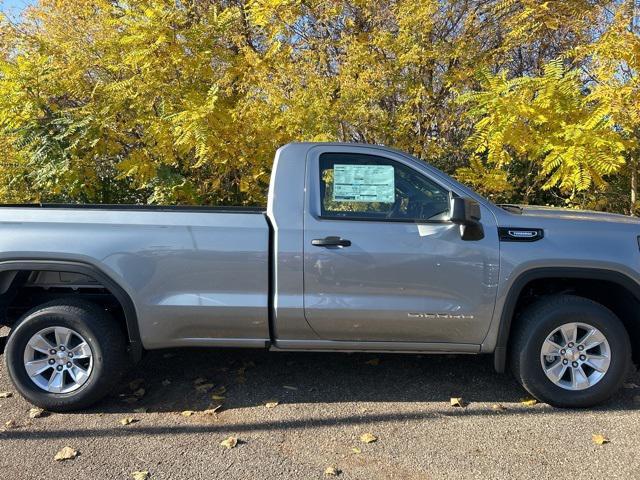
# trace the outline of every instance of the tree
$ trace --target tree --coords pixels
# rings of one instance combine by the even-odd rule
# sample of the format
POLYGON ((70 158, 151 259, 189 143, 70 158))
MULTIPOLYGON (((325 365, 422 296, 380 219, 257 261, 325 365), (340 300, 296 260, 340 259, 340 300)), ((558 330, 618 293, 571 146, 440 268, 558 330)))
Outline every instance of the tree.
POLYGON ((615 129, 609 113, 584 93, 577 70, 565 70, 560 60, 547 63, 540 77, 520 77, 508 80, 505 72, 497 75, 485 74, 483 83, 485 87, 482 91, 466 94, 460 100, 473 106, 467 113, 476 120, 474 133, 468 138, 468 145, 473 151, 472 166, 457 170, 460 177, 489 195, 512 192, 515 188, 520 191, 521 200, 527 203, 536 191, 557 188, 566 198, 567 203, 576 203, 576 194, 592 187, 602 189, 606 186, 604 177, 619 171, 624 164, 623 154, 628 145, 615 129), (526 175, 509 175, 513 163, 525 165, 526 175))

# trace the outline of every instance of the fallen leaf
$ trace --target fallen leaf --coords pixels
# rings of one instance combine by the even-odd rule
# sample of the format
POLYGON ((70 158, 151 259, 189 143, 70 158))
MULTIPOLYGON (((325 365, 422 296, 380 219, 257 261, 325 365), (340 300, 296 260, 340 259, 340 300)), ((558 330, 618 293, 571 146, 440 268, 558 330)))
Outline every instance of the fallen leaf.
POLYGON ((205 393, 212 389, 214 386, 214 384, 212 383, 202 383, 204 384, 200 384, 195 387, 198 392, 205 393))
POLYGON ((192 416, 195 412, 191 410, 186 410, 181 412, 181 415, 187 417, 192 416))
POLYGON ((374 358, 364 362, 364 363, 368 365, 374 366, 378 366, 380 363, 380 359, 378 358, 374 358))
POLYGON ((146 471, 137 471, 131 473, 133 480, 146 480, 151 477, 150 476, 149 471, 144 470, 146 471))
POLYGON ((194 385, 198 385, 206 383, 207 381, 206 379, 202 377, 197 377, 193 382, 194 385))
POLYGON ((284 385, 283 384, 283 388, 288 390, 297 391, 298 389, 298 388, 294 386, 284 385))
POLYGON ((521 404, 525 406, 533 406, 537 404, 539 402, 535 399, 531 398, 523 398, 525 399, 521 399, 521 404))
POLYGON ((144 379, 140 378, 133 380, 128 384, 129 388, 131 391, 135 391, 139 389, 144 383, 144 379))
POLYGON ((369 444, 370 443, 376 442, 378 439, 376 436, 370 433, 365 433, 360 436, 360 440, 365 443, 369 444))
POLYGON ((9 398, 13 396, 13 393, 11 392, 0 392, 0 399, 4 399, 9 398))
POLYGON ((497 403, 495 404, 493 404, 491 408, 495 411, 504 411, 508 409, 501 404, 497 403))
POLYGON ((142 408, 137 408, 133 410, 136 413, 148 413, 148 408, 144 407, 140 407, 142 408))
POLYGON ((324 475, 327 476, 338 476, 339 474, 339 470, 334 467, 327 467, 324 472, 324 475))
POLYGON ((74 459, 78 456, 79 452, 71 447, 67 446, 55 454, 54 459, 56 461, 62 461, 74 459))
POLYGON ((271 409, 276 407, 279 403, 279 401, 274 399, 275 400, 270 400, 266 402, 265 403, 265 407, 271 409))
POLYGON ((227 398, 225 396, 217 395, 213 395, 211 396, 212 400, 223 401, 227 398))
POLYGON ((462 397, 452 397, 450 400, 450 405, 453 407, 458 407, 463 408, 467 406, 468 404, 464 401, 462 397))
POLYGON ((237 446, 238 440, 236 437, 231 436, 226 439, 219 444, 227 449, 231 449, 237 446))
POLYGON ((124 426, 137 422, 138 420, 132 417, 126 417, 122 419, 121 419, 119 423, 124 426))
POLYGON ((29 418, 30 418, 34 419, 43 417, 45 414, 45 410, 41 408, 36 407, 29 409, 29 418))
POLYGON ((602 445, 607 443, 611 443, 609 439, 600 434, 592 434, 592 442, 598 445, 602 445))
POLYGON ((351 449, 352 453, 357 454, 361 454, 362 452, 362 450, 360 448, 354 447, 351 449))
POLYGON ((211 407, 213 408, 205 409, 202 413, 205 415, 216 415, 219 409, 220 410, 222 407, 222 405, 216 405, 214 406, 211 407))
POLYGON ((161 382, 162 386, 164 386, 165 387, 170 385, 171 383, 171 381, 167 379, 166 379, 161 382))
POLYGON ((7 421, 4 423, 5 427, 9 429, 16 428, 18 426, 16 421, 12 419, 7 421))
POLYGON ((631 382, 629 383, 623 383, 623 388, 628 389, 633 389, 640 388, 640 387, 638 384, 631 382))

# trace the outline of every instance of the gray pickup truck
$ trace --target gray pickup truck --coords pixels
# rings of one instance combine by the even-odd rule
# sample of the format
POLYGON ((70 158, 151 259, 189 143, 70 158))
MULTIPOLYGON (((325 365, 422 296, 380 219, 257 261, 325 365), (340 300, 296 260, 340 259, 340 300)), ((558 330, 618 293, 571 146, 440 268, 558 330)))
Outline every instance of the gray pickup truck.
POLYGON ((511 370, 526 390, 542 401, 561 407, 587 407, 603 401, 617 391, 631 367, 632 355, 640 353, 640 220, 615 214, 523 206, 496 206, 443 173, 410 156, 391 149, 371 145, 300 143, 284 146, 276 153, 266 211, 254 209, 124 206, 7 205, 0 209, 0 322, 11 328, 5 347, 5 365, 18 391, 31 402, 54 412, 86 407, 106 395, 127 368, 148 350, 175 347, 246 347, 285 351, 343 351, 493 354, 496 371, 511 370))

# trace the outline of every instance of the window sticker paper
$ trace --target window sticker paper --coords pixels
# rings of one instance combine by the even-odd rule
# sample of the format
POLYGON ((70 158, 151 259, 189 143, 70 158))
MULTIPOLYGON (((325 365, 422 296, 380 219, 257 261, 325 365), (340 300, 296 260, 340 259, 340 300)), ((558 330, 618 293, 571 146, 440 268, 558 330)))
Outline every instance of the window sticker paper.
POLYGON ((340 202, 370 202, 395 203, 394 167, 390 165, 355 165, 335 164, 334 170, 333 200, 340 202))

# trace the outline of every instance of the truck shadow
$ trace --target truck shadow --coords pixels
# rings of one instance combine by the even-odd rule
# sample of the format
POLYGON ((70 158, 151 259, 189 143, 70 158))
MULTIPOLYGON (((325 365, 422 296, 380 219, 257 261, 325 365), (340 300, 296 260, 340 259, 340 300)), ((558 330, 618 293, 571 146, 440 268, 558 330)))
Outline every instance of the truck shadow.
MULTIPOLYGON (((186 410, 203 410, 222 403, 221 410, 238 409, 259 406, 272 399, 288 404, 392 402, 437 402, 447 407, 451 397, 462 397, 466 402, 490 404, 497 403, 517 402, 529 396, 510 374, 501 375, 494 371, 491 356, 457 355, 348 354, 338 353, 274 353, 250 350, 192 350, 152 351, 137 365, 129 371, 118 389, 107 399, 93 410, 105 412, 134 412, 142 408, 152 412, 180 412, 186 410)), ((623 390, 601 409, 633 408, 632 396, 640 390, 623 390)), ((629 381, 640 384, 640 375, 634 373, 629 381)))

